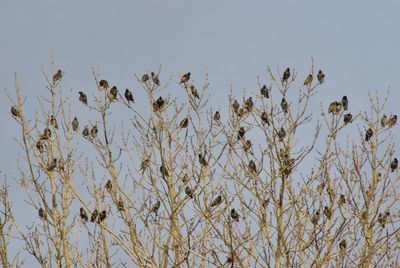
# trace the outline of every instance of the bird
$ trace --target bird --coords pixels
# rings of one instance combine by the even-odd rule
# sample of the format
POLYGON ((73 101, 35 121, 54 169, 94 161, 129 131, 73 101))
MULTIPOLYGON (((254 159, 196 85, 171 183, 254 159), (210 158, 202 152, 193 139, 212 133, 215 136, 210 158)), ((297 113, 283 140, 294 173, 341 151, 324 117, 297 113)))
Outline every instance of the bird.
POLYGON ((243 108, 240 108, 237 113, 237 115, 239 118, 243 116, 245 112, 243 108))
MULTIPOLYGON (((381 228, 385 228, 385 224, 387 223, 387 218, 388 214, 387 213, 389 212, 384 213, 386 214, 379 213, 378 218, 378 220, 379 224, 383 227, 381 228)), ((389 214, 390 216, 390 213, 389 214)))
POLYGON ((53 115, 51 115, 50 122, 52 126, 56 129, 58 129, 58 125, 57 120, 53 115))
POLYGON ((142 174, 144 174, 145 170, 150 167, 151 162, 150 159, 151 158, 146 158, 141 162, 141 166, 140 170, 142 171, 142 174))
POLYGON ((158 108, 158 109, 162 109, 164 106, 165 102, 161 96, 157 99, 156 103, 158 108))
POLYGON ((220 121, 220 112, 218 111, 216 111, 214 115, 213 119, 218 122, 220 121))
POLYGON ((393 115, 393 117, 392 115, 388 121, 389 128, 390 127, 391 127, 395 125, 397 121, 397 115, 393 115))
POLYGON ((278 135, 280 142, 284 142, 283 141, 286 136, 286 132, 284 128, 282 126, 278 132, 278 135))
POLYGON ((328 108, 328 113, 337 114, 341 111, 342 107, 342 104, 337 101, 335 101, 331 103, 330 104, 328 108))
POLYGON ((86 125, 82 132, 82 134, 85 138, 86 137, 89 135, 89 130, 87 126, 86 125))
POLYGON ((120 198, 116 203, 117 209, 120 211, 125 211, 125 208, 124 203, 121 197, 120 198))
POLYGON ((106 210, 102 210, 99 215, 97 222, 99 224, 103 222, 106 218, 107 214, 106 210))
POLYGON ((332 214, 332 213, 329 207, 325 206, 324 209, 324 214, 330 221, 332 214))
POLYGON ((391 169, 391 172, 394 172, 398 167, 398 159, 396 158, 394 158, 391 163, 390 165, 391 169))
POLYGON ((238 223, 239 221, 239 219, 240 217, 237 211, 233 208, 232 207, 230 214, 231 218, 237 221, 238 223))
POLYGON ((211 208, 214 207, 219 206, 222 202, 222 197, 223 196, 219 195, 211 202, 210 206, 211 208))
POLYGON ((72 125, 73 131, 77 131, 79 126, 79 122, 76 116, 75 116, 72 122, 72 125))
POLYGON ((257 173, 257 168, 255 162, 252 160, 250 160, 248 166, 249 171, 252 173, 257 173))
POLYGON ((190 180, 189 176, 186 174, 184 174, 182 178, 183 185, 184 184, 185 184, 189 182, 190 180))
POLYGON ((161 205, 161 202, 158 200, 153 206, 150 210, 150 212, 157 213, 161 205))
POLYGON ((346 203, 346 199, 344 194, 340 194, 340 196, 338 200, 338 205, 341 206, 346 203))
POLYGON ((244 127, 240 127, 239 131, 238 132, 238 138, 240 141, 243 137, 244 139, 245 133, 246 132, 244 128, 244 127))
POLYGON ((20 117, 20 113, 18 109, 14 106, 11 107, 11 112, 13 116, 18 117, 20 117))
POLYGON ((93 212, 92 212, 90 221, 93 222, 95 222, 99 214, 98 210, 96 209, 95 208, 93 212))
POLYGON ((373 135, 373 131, 370 127, 366 132, 365 137, 365 141, 369 141, 373 135))
POLYGON ((51 172, 52 171, 56 168, 57 164, 57 158, 53 158, 51 162, 49 163, 47 167, 47 171, 51 172))
POLYGON ((311 85, 311 84, 313 80, 313 75, 311 74, 309 74, 304 81, 304 85, 311 85))
POLYGON ((191 198, 193 198, 193 190, 190 186, 186 186, 185 190, 185 194, 191 198))
POLYGON ((126 100, 129 102, 127 103, 131 102, 134 103, 134 99, 132 93, 129 89, 126 89, 125 91, 125 95, 124 93, 126 100))
POLYGON ((343 251, 345 251, 347 247, 347 244, 345 239, 343 239, 339 244, 339 248, 343 251))
POLYGON ((163 163, 160 167, 160 171, 163 176, 168 177, 169 175, 168 169, 167 169, 164 165, 163 163))
POLYGON ((282 83, 287 82, 288 78, 289 80, 290 74, 290 68, 286 68, 286 69, 283 74, 282 79, 282 83))
POLYGON ((191 85, 190 88, 192 96, 198 99, 200 99, 199 94, 198 96, 198 92, 194 85, 191 85))
POLYGON ((108 180, 105 185, 105 190, 106 188, 107 192, 111 193, 112 191, 112 187, 113 189, 111 180, 108 180))
POLYGON ((270 125, 268 116, 267 112, 264 111, 261 115, 261 119, 264 124, 270 125))
POLYGON ((384 127, 387 125, 388 125, 388 119, 386 114, 383 114, 382 118, 381 119, 381 126, 384 127))
POLYGON ((105 89, 105 90, 108 89, 109 86, 108 81, 103 79, 104 80, 100 80, 99 83, 99 87, 105 89))
POLYGON ((238 109, 239 111, 240 106, 236 99, 235 99, 233 103, 232 104, 233 111, 236 113, 238 113, 238 109))
POLYGON ((158 86, 160 85, 160 81, 158 75, 153 72, 151 72, 151 76, 153 83, 157 85, 158 86))
POLYGON ((245 102, 244 105, 244 109, 248 111, 246 112, 251 112, 253 108, 254 104, 252 98, 253 97, 249 97, 245 102))
POLYGON ((244 151, 246 152, 251 149, 252 144, 250 140, 246 140, 246 141, 243 146, 244 151))
POLYGON ((348 109, 348 100, 347 96, 343 96, 342 99, 342 105, 344 110, 347 111, 348 109))
POLYGON ((87 105, 88 104, 87 99, 87 97, 85 93, 81 91, 78 92, 80 96, 79 97, 79 102, 80 100, 83 104, 87 105))
POLYGON ((38 217, 39 215, 40 219, 45 220, 47 220, 47 216, 45 211, 44 209, 40 207, 38 210, 38 217))
POLYGON ((118 90, 116 86, 113 86, 107 94, 107 96, 110 102, 111 102, 117 99, 118 91, 118 90))
POLYGON ((206 162, 205 156, 204 156, 200 153, 198 154, 199 160, 199 162, 202 166, 207 167, 208 165, 207 160, 206 162))
POLYGON ((189 121, 187 117, 183 119, 179 124, 180 128, 187 128, 188 127, 188 123, 189 121))
POLYGON ((62 72, 59 68, 57 71, 53 76, 53 83, 55 83, 61 79, 62 77, 62 72))
POLYGON ((89 221, 88 220, 88 216, 86 212, 82 206, 80 209, 80 218, 85 222, 89 221))
POLYGON ((311 221, 314 225, 318 224, 318 222, 320 218, 320 212, 318 211, 316 211, 313 216, 311 220, 311 221))
POLYGON ((36 144, 36 147, 41 154, 43 153, 44 149, 44 148, 43 144, 41 140, 38 140, 36 144))
POLYGON ((325 75, 322 70, 319 70, 317 76, 317 78, 320 84, 324 83, 325 75))
POLYGON ((180 84, 185 83, 188 81, 189 81, 191 74, 190 72, 186 73, 181 76, 181 79, 180 84))
POLYGON ((150 77, 149 76, 148 74, 143 74, 141 80, 142 83, 144 83, 148 81, 150 77))
POLYGON ((43 134, 41 136, 41 140, 46 140, 50 139, 51 135, 51 130, 49 128, 45 128, 43 134))
POLYGON ((269 98, 269 90, 266 85, 263 85, 263 87, 261 87, 260 92, 261 96, 266 97, 264 98, 269 98))
POLYGON ((344 115, 344 124, 347 124, 351 122, 352 118, 352 114, 348 113, 349 114, 344 115))
POLYGON ((281 105, 281 107, 284 113, 287 113, 288 111, 288 104, 285 98, 282 98, 281 105))
POLYGON ((96 138, 97 136, 98 130, 97 125, 94 125, 91 130, 90 133, 92 138, 96 138))

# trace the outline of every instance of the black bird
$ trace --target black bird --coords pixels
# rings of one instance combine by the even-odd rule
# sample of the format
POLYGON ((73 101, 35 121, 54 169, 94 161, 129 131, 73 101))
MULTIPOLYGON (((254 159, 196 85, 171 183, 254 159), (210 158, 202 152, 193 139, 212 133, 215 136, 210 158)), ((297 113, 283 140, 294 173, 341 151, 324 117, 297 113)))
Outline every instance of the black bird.
POLYGON ((98 130, 97 125, 94 125, 91 130, 90 133, 92 138, 96 138, 97 136, 98 130))
POLYGON ((157 213, 161 205, 161 202, 158 200, 153 206, 150 210, 150 212, 157 213))
POLYGON ((95 208, 93 212, 92 212, 90 221, 93 222, 95 222, 99 214, 98 210, 96 209, 95 208))
POLYGON ((186 195, 190 197, 191 198, 193 198, 193 189, 191 187, 187 186, 185 189, 185 191, 186 195))
POLYGON ((238 132, 238 138, 239 140, 243 138, 244 138, 245 134, 246 131, 245 131, 244 127, 240 127, 239 131, 238 132))
POLYGON ((343 251, 345 251, 347 247, 347 245, 346 240, 343 239, 339 244, 339 248, 343 251))
POLYGON ((304 81, 304 85, 311 85, 311 84, 313 80, 313 75, 311 74, 309 74, 304 81))
POLYGON ((44 149, 44 148, 43 144, 41 140, 38 140, 37 144, 36 142, 36 147, 41 154, 43 153, 44 149))
POLYGON ((180 128, 187 128, 188 124, 189 121, 187 117, 183 119, 179 124, 180 128))
POLYGON ((107 192, 111 193, 112 191, 112 187, 113 189, 111 180, 108 180, 106 184, 105 183, 105 187, 107 191, 107 192))
POLYGON ((394 172, 398 167, 398 159, 396 158, 394 158, 391 163, 390 168, 391 166, 391 172, 394 172))
POLYGON ((82 134, 85 138, 86 137, 89 135, 89 130, 87 126, 86 125, 82 132, 82 134))
POLYGON ((51 117, 50 122, 52 126, 56 129, 58 129, 58 125, 57 120, 52 114, 51 117))
POLYGON ((180 84, 185 83, 188 81, 189 81, 191 74, 190 72, 187 73, 181 76, 181 79, 180 84))
POLYGON ((108 81, 103 79, 104 80, 100 80, 99 85, 99 87, 105 89, 105 90, 108 89, 109 86, 108 81))
POLYGON ((85 93, 81 91, 78 92, 80 96, 79 97, 79 102, 80 100, 83 104, 87 105, 88 104, 87 99, 87 97, 85 93))
POLYGON ((48 164, 47 168, 47 172, 48 170, 49 172, 54 170, 56 168, 57 164, 57 158, 55 158, 48 164))
POLYGON ((163 176, 168 177, 169 175, 168 169, 167 169, 164 165, 163 163, 160 167, 160 171, 163 176))
POLYGON ((205 156, 204 156, 200 153, 198 154, 199 160, 199 162, 202 166, 207 167, 208 165, 207 160, 206 162, 205 156))
POLYGON ((116 203, 117 209, 120 211, 125 211, 125 208, 124 203, 121 197, 120 198, 116 203))
POLYGON ((211 202, 210 207, 214 207, 219 206, 222 202, 222 196, 220 195, 218 196, 211 202))
POLYGON ((261 115, 261 119, 264 124, 270 125, 268 116, 267 112, 264 111, 261 115))
POLYGON ((55 83, 61 79, 62 77, 62 71, 59 69, 53 76, 53 83, 55 83))
POLYGON ((348 113, 349 114, 344 115, 344 124, 347 124, 351 122, 352 118, 352 114, 348 113))
POLYGON ((311 220, 311 221, 314 225, 318 224, 318 222, 320 218, 320 212, 318 211, 316 211, 313 216, 311 220))
POLYGON ((285 98, 283 98, 281 102, 281 107, 284 113, 287 113, 288 111, 288 104, 285 98))
POLYGON ((284 128, 282 126, 281 128, 278 132, 278 135, 280 142, 284 142, 283 141, 286 136, 286 132, 284 128))
POLYGON ((150 77, 149 76, 148 74, 143 74, 142 79, 141 77, 141 82, 144 83, 148 81, 150 77))
POLYGON ((251 173, 255 173, 257 172, 257 168, 255 162, 252 160, 250 160, 248 166, 248 168, 251 173))
POLYGON ((324 209, 324 213, 326 217, 330 220, 332 215, 332 213, 329 207, 325 206, 324 209))
POLYGON ((134 99, 132 93, 129 89, 126 89, 125 91, 125 95, 124 93, 126 100, 129 102, 127 103, 132 102, 134 103, 134 99))
POLYGON ((340 194, 339 200, 338 201, 338 205, 341 206, 346 203, 346 199, 344 194, 340 194))
POLYGON ((103 222, 106 218, 107 217, 107 213, 106 210, 103 210, 99 215, 97 223, 99 223, 99 224, 103 222))
POLYGON ((250 140, 246 140, 246 141, 243 146, 244 151, 246 152, 251 149, 252 144, 250 140))
POLYGON ((288 78, 289 80, 290 74, 290 68, 287 68, 284 72, 282 78, 282 83, 287 82, 288 78))
POLYGON ((342 105, 344 110, 347 111, 348 109, 348 100, 347 96, 343 96, 342 99, 342 105))
POLYGON ((216 111, 214 115, 213 119, 218 122, 220 119, 220 112, 218 111, 216 111))
POLYGON ((157 104, 158 109, 162 109, 165 103, 165 102, 161 96, 157 99, 156 105, 157 104))
POLYGON ((13 116, 18 117, 20 116, 20 113, 18 109, 14 106, 11 107, 11 112, 13 116))
POLYGON ((263 86, 260 90, 261 95, 266 98, 269 98, 269 89, 265 86, 267 85, 263 85, 263 86))
POLYGON ((49 128, 45 128, 43 134, 41 136, 41 140, 46 140, 50 139, 51 135, 51 130, 49 128))
POLYGON ((157 85, 158 86, 160 85, 160 81, 158 77, 158 75, 153 72, 151 72, 151 76, 153 83, 157 85))
POLYGON ((79 122, 76 116, 75 116, 72 122, 72 125, 73 131, 77 131, 79 126, 79 122))
POLYGON ((190 88, 192 96, 198 99, 200 99, 199 94, 198 96, 198 92, 194 85, 191 85, 190 88))
POLYGON ((244 105, 244 109, 248 111, 249 112, 251 112, 253 108, 254 104, 252 98, 253 97, 249 97, 245 102, 244 105))
POLYGON ((240 217, 237 211, 233 208, 232 207, 230 214, 231 218, 237 221, 238 223, 239 221, 239 217, 240 217))
POLYGON ((111 102, 117 99, 118 91, 117 87, 115 86, 113 86, 107 94, 108 97, 110 102, 111 102))
POLYGON ((44 209, 40 207, 38 211, 38 216, 39 214, 40 219, 45 220, 47 219, 47 215, 44 209))
POLYGON ((369 141, 373 135, 373 131, 370 127, 366 132, 365 137, 365 141, 369 141))
POLYGON ((323 70, 319 70, 318 75, 317 73, 317 78, 320 84, 324 83, 325 75, 322 71, 323 70))
POLYGON ((240 106, 236 99, 235 99, 233 103, 232 104, 233 111, 236 113, 238 113, 238 109, 239 111, 240 106))
POLYGON ((391 127, 395 125, 397 121, 397 115, 393 115, 388 121, 388 125, 391 127))
POLYGON ((86 212, 82 206, 80 209, 80 218, 85 222, 89 221, 88 220, 88 216, 86 212))

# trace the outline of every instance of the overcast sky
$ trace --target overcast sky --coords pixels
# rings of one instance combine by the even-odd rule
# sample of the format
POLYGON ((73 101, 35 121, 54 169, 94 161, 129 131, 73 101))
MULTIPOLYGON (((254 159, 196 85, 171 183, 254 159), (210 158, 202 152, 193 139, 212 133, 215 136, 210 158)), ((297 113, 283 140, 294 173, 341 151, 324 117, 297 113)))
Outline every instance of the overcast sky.
POLYGON ((129 87, 134 91, 139 88, 133 74, 141 74, 146 71, 157 70, 160 64, 164 67, 160 79, 166 79, 190 71, 194 80, 201 81, 208 69, 214 106, 226 99, 231 86, 234 94, 240 95, 244 90, 254 92, 258 90, 256 76, 266 77, 266 66, 282 70, 288 66, 296 68, 300 75, 305 77, 309 70, 312 56, 317 69, 322 68, 327 75, 326 82, 316 98, 324 104, 343 95, 348 95, 354 111, 368 110, 368 92, 376 90, 383 92, 390 88, 392 93, 387 111, 398 113, 400 96, 400 31, 399 1, 367 1, 214 1, 131 1, 4 1, 0 1, 0 87, 2 91, 0 101, 0 124, 3 128, 0 141, 0 170, 11 177, 16 176, 17 159, 20 152, 13 137, 20 137, 20 132, 16 123, 10 116, 10 101, 6 98, 3 89, 14 90, 14 73, 18 74, 23 94, 31 100, 24 105, 27 110, 39 110, 35 97, 46 94, 45 83, 39 66, 43 65, 46 71, 50 71, 51 52, 55 51, 57 66, 65 71, 64 90, 93 89, 92 66, 99 66, 102 75, 121 88, 129 87))

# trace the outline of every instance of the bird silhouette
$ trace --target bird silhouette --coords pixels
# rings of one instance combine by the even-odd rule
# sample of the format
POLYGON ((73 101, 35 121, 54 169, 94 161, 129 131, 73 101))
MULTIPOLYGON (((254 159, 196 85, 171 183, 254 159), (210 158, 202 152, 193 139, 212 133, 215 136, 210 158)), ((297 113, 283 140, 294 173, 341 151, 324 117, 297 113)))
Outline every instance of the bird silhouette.
POLYGON ((254 104, 252 98, 253 97, 249 97, 245 102, 244 104, 244 108, 247 112, 251 112, 253 108, 254 104))
POLYGON ((329 207, 325 206, 324 209, 324 214, 327 218, 328 219, 330 220, 332 215, 332 213, 329 207))
POLYGON ((79 126, 79 122, 76 116, 75 116, 72 122, 72 125, 73 131, 77 131, 79 126))
POLYGON ((281 103, 281 107, 284 113, 287 113, 288 111, 288 104, 285 98, 282 98, 281 103))
POLYGON ((52 171, 56 168, 57 164, 57 158, 53 158, 51 162, 49 163, 47 167, 47 171, 51 172, 52 171))
POLYGON ((337 114, 341 111, 342 107, 342 104, 337 101, 335 101, 331 103, 330 104, 328 108, 328 113, 337 114))
POLYGON ((47 220, 47 215, 44 209, 40 207, 38 210, 38 216, 39 216, 41 220, 47 220))
POLYGON ((191 74, 190 72, 187 73, 182 75, 181 77, 180 84, 188 82, 190 78, 191 74))
POLYGON ((50 122, 52 126, 56 129, 58 129, 58 123, 56 118, 52 115, 51 114, 50 122))
POLYGON ((238 111, 240 107, 240 106, 236 99, 235 99, 233 103, 232 104, 232 108, 234 112, 234 113, 238 113, 238 111))
POLYGON ((252 160, 250 160, 248 166, 249 171, 252 173, 257 173, 257 168, 255 162, 252 160))
POLYGON ((191 198, 193 198, 193 190, 190 186, 186 186, 185 190, 185 194, 191 198))
POLYGON ((384 114, 381 119, 381 125, 382 127, 386 127, 388 124, 388 118, 386 114, 384 114))
POLYGON ((370 127, 366 132, 365 137, 365 141, 367 141, 368 142, 371 138, 373 135, 373 131, 370 127))
POLYGON ((160 81, 158 75, 153 72, 151 72, 151 76, 153 83, 157 85, 158 86, 160 85, 160 81))
POLYGON ((180 128, 187 128, 188 127, 188 123, 189 121, 187 117, 183 119, 179 124, 180 128))
POLYGON ((86 137, 89 135, 89 130, 87 126, 86 125, 82 132, 82 134, 85 138, 86 137))
POLYGON ((344 117, 344 124, 347 124, 351 122, 352 118, 352 114, 348 113, 349 114, 345 114, 344 117))
POLYGON ((264 124, 270 125, 270 124, 267 112, 264 111, 261 115, 261 119, 264 124))
POLYGON ((238 223, 239 221, 239 219, 240 217, 237 211, 233 208, 232 207, 230 214, 231 218, 237 221, 238 223))
POLYGON ((395 125, 397 121, 397 115, 393 115, 393 117, 392 115, 388 121, 389 128, 390 127, 391 127, 395 125))
POLYGON ((244 151, 246 152, 250 150, 252 145, 251 141, 250 140, 246 140, 246 141, 243 146, 244 151))
POLYGON ((104 80, 100 80, 99 83, 99 87, 103 89, 107 90, 109 86, 108 81, 103 79, 104 80))
POLYGON ((117 99, 118 91, 117 87, 115 86, 113 86, 107 94, 107 96, 110 102, 112 102, 117 99))
POLYGON ((93 222, 95 222, 99 214, 98 210, 96 209, 95 208, 93 212, 92 212, 90 221, 93 222))
POLYGON ((143 74, 142 78, 141 79, 142 84, 143 83, 147 82, 150 78, 148 74, 143 74))
POLYGON ((144 174, 145 170, 150 167, 151 162, 150 159, 151 158, 147 158, 145 159, 141 162, 141 166, 140 170, 142 171, 142 174, 144 174))
POLYGON ((283 74, 282 79, 282 83, 287 82, 288 78, 289 80, 290 74, 290 68, 286 68, 286 69, 283 74))
POLYGON ((344 194, 340 194, 340 196, 338 200, 338 205, 341 206, 345 204, 346 203, 346 199, 344 194))
POLYGON ((322 70, 319 70, 317 76, 317 78, 320 84, 324 83, 325 75, 322 70))
POLYGON ((261 96, 266 97, 264 98, 269 98, 269 90, 266 85, 262 85, 264 86, 260 89, 260 92, 261 96))
POLYGON ((219 120, 220 122, 220 112, 218 111, 216 111, 214 115, 213 119, 218 122, 219 120))
POLYGON ((41 136, 41 140, 46 140, 50 139, 51 135, 51 130, 49 128, 45 128, 42 135, 41 136))
POLYGON ((244 138, 246 132, 244 128, 245 127, 240 127, 239 131, 238 132, 238 138, 240 141, 243 137, 244 138))
POLYGON ((200 152, 198 155, 199 159, 199 163, 204 167, 207 167, 208 165, 207 160, 206 162, 205 156, 203 156, 200 152))
POLYGON ((105 185, 105 188, 107 192, 112 193, 112 189, 113 189, 111 180, 108 180, 105 185))
POLYGON ((155 213, 157 213, 161 205, 161 202, 158 200, 153 206, 150 210, 150 212, 155 213))
POLYGON ((41 153, 39 154, 42 154, 44 150, 44 148, 43 144, 41 140, 38 140, 36 144, 36 146, 37 150, 41 153))
POLYGON ((194 85, 192 85, 190 86, 191 94, 192 96, 198 99, 200 99, 198 92, 194 85))
POLYGON ((164 177, 168 177, 169 175, 168 169, 164 166, 164 165, 163 163, 160 167, 160 171, 161 173, 164 177))
POLYGON ((320 218, 320 212, 318 211, 316 211, 313 216, 311 220, 311 221, 314 225, 318 224, 318 222, 320 218))
POLYGON ((398 159, 396 158, 394 158, 391 163, 390 165, 391 169, 391 172, 394 172, 398 167, 398 159))
POLYGON ((116 204, 118 211, 125 211, 125 208, 124 203, 121 197, 120 198, 116 203, 116 204))
POLYGON ((87 105, 88 104, 87 99, 87 97, 85 93, 81 91, 78 92, 80 96, 79 97, 79 102, 80 100, 83 104, 87 105))
POLYGON ((85 222, 89 221, 88 220, 88 216, 86 212, 82 206, 80 209, 80 218, 85 222))
POLYGON ((305 78, 304 83, 304 85, 308 86, 311 85, 311 84, 313 80, 313 76, 314 75, 310 74, 305 78))
POLYGON ((97 137, 98 130, 97 125, 94 125, 91 130, 90 132, 91 136, 93 139, 97 137))
POLYGON ((286 137, 286 132, 284 128, 282 126, 278 132, 278 135, 280 142, 283 142, 285 137, 286 137))
POLYGON ((221 195, 217 196, 211 203, 210 205, 211 209, 213 207, 219 206, 222 202, 222 196, 221 195))
POLYGON ((348 109, 348 100, 347 96, 343 96, 342 99, 342 105, 344 110, 347 111, 348 109))
POLYGON ((165 102, 161 96, 157 99, 156 103, 158 108, 158 109, 162 109, 164 107, 165 103, 165 102))
POLYGON ((131 102, 134 103, 134 99, 132 93, 129 89, 126 89, 125 91, 125 95, 124 93, 126 100, 129 102, 127 103, 131 102))
POLYGON ((347 243, 346 240, 343 239, 339 244, 339 248, 343 251, 345 251, 347 247, 347 243))
POLYGON ((62 77, 62 71, 59 69, 53 76, 53 83, 55 83, 61 79, 62 77))
POLYGON ((99 224, 101 223, 106 219, 107 215, 107 214, 106 210, 102 210, 99 215, 98 218, 97 223, 99 224))
POLYGON ((18 117, 20 117, 20 113, 18 109, 14 106, 11 107, 11 112, 13 116, 18 117))

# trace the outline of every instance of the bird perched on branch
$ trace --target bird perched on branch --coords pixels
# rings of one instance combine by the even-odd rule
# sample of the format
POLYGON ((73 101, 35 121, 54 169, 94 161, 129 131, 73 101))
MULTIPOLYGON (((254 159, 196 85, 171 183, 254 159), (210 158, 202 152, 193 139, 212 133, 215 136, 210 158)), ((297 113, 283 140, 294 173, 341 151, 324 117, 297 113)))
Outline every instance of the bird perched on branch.
POLYGON ((47 220, 47 215, 44 209, 40 207, 38 211, 38 216, 41 218, 39 219, 46 220, 47 220))
POLYGON ((81 91, 78 92, 80 96, 79 97, 79 102, 80 100, 83 104, 87 105, 88 104, 87 99, 87 97, 85 93, 81 91))
POLYGON ((253 108, 254 104, 252 98, 253 97, 249 97, 245 102, 244 104, 244 108, 247 112, 251 112, 253 108))
POLYGON ((89 130, 88 126, 85 126, 85 127, 82 132, 82 134, 85 138, 86 137, 89 135, 89 130))
POLYGON ((213 119, 218 122, 220 121, 220 112, 218 111, 216 111, 214 115, 213 119))
POLYGON ((124 93, 126 99, 128 102, 128 103, 130 102, 134 103, 134 100, 132 92, 128 89, 126 89, 125 91, 125 95, 124 93))
POLYGON ((239 131, 238 132, 238 138, 240 141, 243 137, 244 139, 245 133, 246 132, 244 128, 244 127, 240 127, 239 131))
POLYGON ((45 128, 43 134, 41 136, 41 140, 46 140, 50 139, 51 135, 51 130, 49 128, 45 128))
POLYGON ((158 108, 158 109, 162 109, 164 107, 165 103, 165 102, 161 96, 157 99, 156 103, 158 108))
POLYGON ((61 79, 62 77, 62 71, 59 69, 53 76, 53 83, 55 83, 61 79))
POLYGON ((169 175, 168 169, 167 169, 164 165, 163 163, 160 167, 160 171, 163 176, 168 177, 169 175))
POLYGON ((278 132, 279 141, 282 142, 283 142, 285 137, 286 137, 286 132, 284 128, 282 126, 278 132))
POLYGON ((47 167, 47 171, 51 172, 52 171, 56 168, 57 164, 57 158, 53 158, 51 162, 49 163, 47 167))
POLYGON ((398 167, 398 159, 396 158, 394 158, 391 163, 390 168, 391 166, 391 172, 394 172, 398 167))
POLYGON ((183 119, 179 124, 180 128, 187 128, 188 126, 189 120, 187 117, 183 119))
POLYGON ((266 97, 264 98, 269 98, 269 90, 266 85, 262 85, 264 86, 260 89, 260 92, 261 96, 266 97))
POLYGON ((290 74, 290 68, 286 68, 286 69, 283 74, 282 79, 281 78, 282 83, 287 82, 288 78, 289 80, 290 74))
POLYGON ((107 98, 108 97, 110 102, 112 102, 117 99, 118 91, 117 87, 115 86, 113 86, 107 94, 107 98))
POLYGON ((240 217, 238 213, 235 209, 236 208, 232 208, 230 214, 231 218, 237 221, 238 223, 239 221, 239 219, 240 217))
POLYGON ((370 127, 366 132, 365 137, 365 141, 369 141, 373 135, 373 131, 370 127))
POLYGON ((160 81, 158 75, 153 72, 151 72, 151 76, 153 83, 157 85, 158 86, 160 85, 160 81))
POLYGON ((313 75, 311 74, 309 74, 304 81, 304 85, 308 86, 311 85, 311 84, 313 80, 313 75))
POLYGON ((203 156, 200 152, 198 155, 199 159, 199 163, 204 167, 207 167, 208 165, 207 160, 206 162, 205 156, 203 156))
POLYGON ((91 130, 90 133, 92 138, 95 139, 97 137, 98 131, 97 125, 94 125, 91 130))
POLYGON ((194 192, 192 188, 190 186, 186 186, 185 190, 185 194, 191 198, 193 198, 193 192, 194 192))
POLYGON ((264 111, 261 115, 261 119, 264 124, 270 125, 268 116, 267 112, 264 111))
POLYGON ((332 215, 332 213, 329 207, 325 206, 324 209, 324 214, 327 218, 328 219, 330 220, 332 215))
POLYGON ((388 126, 391 127, 395 125, 397 121, 397 115, 393 115, 393 117, 392 115, 388 121, 388 126))
POLYGON ((223 196, 219 195, 211 202, 210 206, 211 208, 214 207, 219 206, 222 202, 222 197, 223 196))
POLYGON ((343 96, 342 99, 342 105, 344 110, 347 111, 348 109, 348 100, 347 96, 343 96))
POLYGON ((150 210, 150 212, 155 213, 157 213, 161 205, 161 202, 158 200, 153 206, 150 210))
POLYGON ((249 171, 252 173, 257 173, 257 168, 255 162, 252 160, 250 160, 248 166, 249 171))
POLYGON ((148 74, 143 74, 142 78, 141 79, 142 84, 143 83, 147 82, 150 78, 148 74))
POLYGON ((285 98, 282 98, 281 105, 281 107, 284 113, 287 113, 288 111, 288 104, 285 98))
POLYGON ((20 113, 18 109, 14 106, 11 107, 11 112, 13 116, 18 117, 20 117, 20 113))
POLYGON ((344 115, 344 124, 347 124, 351 122, 352 118, 352 114, 348 113, 349 114, 344 115))
POLYGON ((342 107, 342 104, 337 101, 335 101, 331 103, 330 104, 328 108, 328 113, 337 114, 341 111, 342 107))
POLYGON ((73 131, 77 131, 79 126, 79 122, 76 116, 75 116, 72 122, 72 125, 73 131))
POLYGON ((188 82, 190 79, 191 73, 189 72, 187 73, 182 75, 181 77, 180 84, 188 82))
POLYGON ((107 213, 106 210, 102 210, 98 217, 97 223, 99 224, 103 222, 106 218, 107 217, 107 213))
POLYGON ((317 73, 317 78, 320 84, 324 83, 325 75, 322 70, 319 70, 318 75, 317 73))
POLYGON ((44 149, 44 147, 42 141, 39 139, 36 144, 36 147, 40 153, 41 154, 43 153, 44 149))
POLYGON ((232 104, 232 108, 235 114, 236 113, 237 114, 240 107, 240 106, 236 99, 235 99, 233 103, 232 104))
POLYGON ((150 159, 151 158, 147 158, 145 159, 141 162, 141 166, 140 170, 142 171, 142 174, 144 174, 145 170, 150 167, 151 162, 150 159))
POLYGON ((89 221, 88 220, 88 216, 86 212, 82 206, 80 209, 80 218, 85 222, 89 221))
POLYGON ((105 90, 107 90, 109 86, 108 81, 103 79, 104 80, 100 80, 99 83, 99 87, 105 90))
POLYGON ((51 115, 50 122, 52 126, 56 129, 58 129, 58 124, 57 119, 53 116, 55 115, 51 115))
POLYGON ((318 224, 318 222, 320 218, 320 212, 318 211, 316 211, 313 216, 311 220, 311 221, 314 225, 318 224))
POLYGON ((194 85, 192 85, 190 86, 191 94, 192 96, 198 99, 200 99, 198 92, 194 85))
POLYGON ((96 209, 95 208, 93 212, 92 212, 90 221, 93 222, 95 222, 99 214, 98 210, 96 209))

